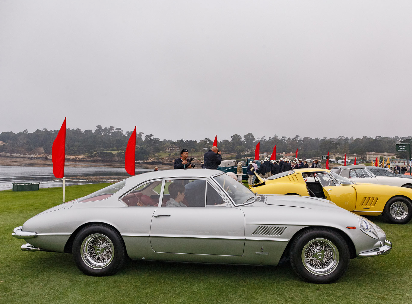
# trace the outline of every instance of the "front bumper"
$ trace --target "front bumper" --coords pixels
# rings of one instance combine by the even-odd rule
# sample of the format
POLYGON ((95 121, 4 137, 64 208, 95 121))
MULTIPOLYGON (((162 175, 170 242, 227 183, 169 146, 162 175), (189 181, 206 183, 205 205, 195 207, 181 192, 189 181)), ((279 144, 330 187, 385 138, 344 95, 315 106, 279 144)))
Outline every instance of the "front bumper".
POLYGON ((388 254, 391 250, 392 248, 392 244, 389 240, 385 240, 384 243, 381 241, 377 242, 379 247, 369 250, 360 252, 358 255, 361 257, 370 257, 375 256, 388 254))
POLYGON ((15 228, 12 234, 13 237, 20 239, 27 239, 34 238, 38 235, 37 234, 36 232, 30 232, 22 231, 22 226, 20 226, 15 228))

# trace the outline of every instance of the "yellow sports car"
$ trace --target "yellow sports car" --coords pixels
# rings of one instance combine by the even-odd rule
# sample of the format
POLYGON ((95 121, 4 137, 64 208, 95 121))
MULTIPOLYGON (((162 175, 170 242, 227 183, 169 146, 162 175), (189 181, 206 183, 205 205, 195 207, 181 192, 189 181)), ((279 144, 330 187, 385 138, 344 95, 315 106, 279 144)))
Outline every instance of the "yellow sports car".
POLYGON ((274 175, 266 179, 262 179, 258 175, 259 183, 250 187, 252 191, 259 194, 278 194, 308 196, 316 197, 330 200, 337 205, 345 209, 360 215, 365 215, 376 216, 382 214, 386 220, 392 223, 403 224, 409 222, 412 216, 412 189, 393 186, 370 184, 357 184, 328 170, 315 168, 311 169, 297 169, 284 172, 274 175))

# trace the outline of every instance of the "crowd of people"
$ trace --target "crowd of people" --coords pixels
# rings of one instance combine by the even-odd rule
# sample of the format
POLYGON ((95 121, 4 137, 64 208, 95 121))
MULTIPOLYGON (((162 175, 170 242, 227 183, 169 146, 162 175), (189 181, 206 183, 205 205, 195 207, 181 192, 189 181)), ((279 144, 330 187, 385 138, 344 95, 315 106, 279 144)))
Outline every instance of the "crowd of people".
POLYGON ((263 178, 267 178, 271 176, 279 173, 288 171, 293 169, 310 168, 308 167, 315 168, 321 168, 320 162, 318 160, 314 160, 310 167, 307 162, 300 159, 296 159, 291 162, 288 158, 281 158, 279 161, 275 160, 270 160, 269 158, 265 158, 263 162, 259 166, 255 160, 249 163, 247 168, 248 180, 249 185, 253 184, 255 179, 255 173, 260 175, 263 178))
MULTIPOLYGON (((276 174, 294 169, 307 168, 321 168, 321 164, 318 160, 314 160, 310 166, 307 162, 297 158, 292 161, 286 158, 282 158, 279 160, 270 160, 267 156, 262 163, 258 167, 258 162, 254 160, 247 165, 247 173, 249 177, 248 181, 249 185, 254 183, 255 173, 259 174, 261 177, 266 178, 276 174)), ((222 159, 221 154, 217 146, 213 146, 209 151, 204 154, 204 160, 202 163, 201 167, 207 169, 217 169, 221 163, 222 159)), ((182 149, 179 158, 174 159, 174 169, 182 169, 195 168, 195 164, 192 163, 193 159, 188 157, 189 153, 188 149, 182 149)), ((238 174, 242 174, 242 163, 238 162, 238 174)))

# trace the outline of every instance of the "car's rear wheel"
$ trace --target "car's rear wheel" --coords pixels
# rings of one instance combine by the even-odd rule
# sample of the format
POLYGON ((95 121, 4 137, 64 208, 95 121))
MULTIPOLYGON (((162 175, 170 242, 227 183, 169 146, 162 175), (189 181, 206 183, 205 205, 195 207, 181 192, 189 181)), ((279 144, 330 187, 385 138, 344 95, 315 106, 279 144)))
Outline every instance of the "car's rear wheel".
POLYGON ((408 223, 411 219, 412 215, 412 205, 410 201, 406 198, 402 197, 392 197, 386 204, 383 213, 383 215, 388 222, 398 224, 404 224, 408 223))
POLYGON ((126 258, 124 245, 117 231, 109 227, 102 225, 92 225, 82 229, 74 239, 72 252, 77 266, 85 274, 93 276, 103 276, 115 274, 122 266, 126 258))
POLYGON ((339 279, 346 271, 348 267, 350 258, 350 254, 348 246, 345 240, 336 232, 330 229, 325 228, 313 229, 305 230, 296 237, 291 244, 290 259, 292 267, 299 277, 309 282, 316 283, 330 283, 339 279))

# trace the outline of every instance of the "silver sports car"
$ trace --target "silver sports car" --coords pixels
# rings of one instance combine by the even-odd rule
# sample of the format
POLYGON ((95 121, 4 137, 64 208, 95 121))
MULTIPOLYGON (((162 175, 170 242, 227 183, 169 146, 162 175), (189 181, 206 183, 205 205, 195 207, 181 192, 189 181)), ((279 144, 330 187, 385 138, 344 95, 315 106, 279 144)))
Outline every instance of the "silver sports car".
POLYGON ((351 258, 377 256, 390 252, 391 245, 383 231, 376 225, 366 219, 351 213, 326 200, 308 197, 272 195, 257 195, 221 171, 201 169, 152 172, 132 177, 79 199, 53 207, 33 217, 14 230, 13 236, 28 241, 20 249, 32 251, 40 250, 73 253, 75 262, 81 271, 88 275, 100 276, 114 274, 119 270, 127 257, 135 260, 142 259, 192 262, 276 265, 282 260, 289 260, 294 271, 304 280, 316 283, 328 283, 337 280, 345 273, 351 258))

